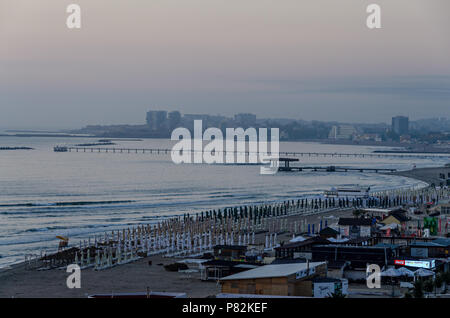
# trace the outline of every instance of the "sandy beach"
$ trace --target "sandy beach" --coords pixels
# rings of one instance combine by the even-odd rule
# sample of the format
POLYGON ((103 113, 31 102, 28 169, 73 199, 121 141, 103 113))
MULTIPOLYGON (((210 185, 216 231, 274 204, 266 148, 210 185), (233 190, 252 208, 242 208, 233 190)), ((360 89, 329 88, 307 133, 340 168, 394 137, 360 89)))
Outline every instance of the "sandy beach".
POLYGON ((423 181, 429 184, 433 183, 438 186, 443 180, 438 178, 440 174, 445 174, 447 177, 450 172, 450 167, 435 167, 431 168, 419 168, 411 170, 405 171, 399 171, 385 174, 392 175, 402 176, 419 180, 423 181))
MULTIPOLYGON (((48 297, 52 298, 63 297, 86 297, 93 294, 108 293, 139 292, 146 292, 147 286, 151 291, 160 292, 184 292, 189 297, 206 297, 220 293, 220 285, 215 282, 205 282, 200 280, 200 273, 167 272, 161 264, 166 265, 181 260, 180 258, 166 258, 160 255, 143 258, 135 262, 100 271, 95 271, 91 268, 81 270, 81 289, 69 289, 66 285, 66 280, 69 274, 62 269, 56 269, 39 271, 31 269, 27 269, 24 263, 14 265, 7 269, 0 270, 0 298, 21 297, 48 297), (150 260, 153 265, 148 265, 150 260)), ((319 223, 321 218, 327 219, 331 222, 339 217, 352 215, 351 210, 335 210, 314 215, 306 216, 295 216, 289 217, 289 222, 302 219, 306 219, 308 223, 319 223)), ((264 245, 264 234, 256 234, 254 243, 264 245)), ((278 237, 279 242, 291 240, 291 234, 283 234, 278 237)))

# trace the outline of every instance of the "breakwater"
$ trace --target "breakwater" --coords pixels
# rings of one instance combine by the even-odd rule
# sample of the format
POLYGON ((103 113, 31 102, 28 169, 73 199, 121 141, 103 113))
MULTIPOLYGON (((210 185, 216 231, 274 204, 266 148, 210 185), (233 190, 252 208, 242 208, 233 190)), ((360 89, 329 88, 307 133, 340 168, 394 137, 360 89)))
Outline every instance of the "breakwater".
POLYGON ((29 147, 0 147, 0 150, 33 150, 33 148, 29 147))

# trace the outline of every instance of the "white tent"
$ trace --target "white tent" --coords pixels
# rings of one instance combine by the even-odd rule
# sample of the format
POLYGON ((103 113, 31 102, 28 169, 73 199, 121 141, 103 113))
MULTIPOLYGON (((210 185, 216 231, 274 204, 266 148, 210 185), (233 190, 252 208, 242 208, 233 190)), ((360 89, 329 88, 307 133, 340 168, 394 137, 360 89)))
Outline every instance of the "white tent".
POLYGON ((307 239, 301 236, 299 236, 294 238, 293 238, 289 241, 292 242, 301 242, 306 240, 307 239))
POLYGON ((413 273, 417 276, 422 277, 430 276, 434 276, 435 274, 434 272, 423 268, 421 268, 416 271, 413 273))
POLYGON ((380 226, 380 230, 385 230, 389 229, 393 230, 398 228, 400 226, 396 223, 390 223, 392 224, 385 225, 381 227, 380 226))
POLYGON ((380 273, 381 276, 393 277, 397 277, 402 276, 401 272, 398 270, 394 268, 390 268, 380 273))
POLYGON ((402 267, 396 270, 399 272, 400 272, 401 276, 406 276, 413 277, 415 276, 414 272, 404 267, 402 267))
POLYGON ((349 241, 349 238, 335 238, 331 237, 327 239, 329 241, 335 243, 345 242, 349 241))
POLYGON ((398 270, 394 268, 390 268, 380 273, 380 277, 381 276, 391 277, 392 293, 392 297, 394 297, 394 286, 393 277, 398 277, 402 276, 401 271, 398 270))

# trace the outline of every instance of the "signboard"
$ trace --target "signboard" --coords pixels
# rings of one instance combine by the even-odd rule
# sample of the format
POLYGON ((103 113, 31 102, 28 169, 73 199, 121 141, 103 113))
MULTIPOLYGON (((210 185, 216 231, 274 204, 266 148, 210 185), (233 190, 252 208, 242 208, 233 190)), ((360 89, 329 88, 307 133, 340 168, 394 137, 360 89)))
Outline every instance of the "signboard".
POLYGON ((371 235, 371 227, 369 226, 361 226, 360 229, 360 236, 363 237, 370 237, 371 235))
POLYGON ((301 259, 313 260, 312 259, 312 253, 310 252, 295 252, 293 253, 294 259, 302 258, 301 259))
POLYGON ((307 269, 302 270, 296 273, 296 279, 300 279, 313 274, 315 273, 315 267, 311 268, 309 268, 309 274, 307 269))
POLYGON ((438 223, 436 218, 432 217, 426 217, 423 219, 424 223, 424 227, 425 229, 429 229, 431 235, 437 235, 438 227, 438 223))
POLYGON ((431 269, 435 267, 435 260, 424 261, 408 260, 395 260, 394 263, 395 265, 399 265, 413 267, 420 268, 431 269))
POLYGON ((349 226, 345 226, 343 227, 339 227, 339 231, 342 236, 349 236, 349 226))

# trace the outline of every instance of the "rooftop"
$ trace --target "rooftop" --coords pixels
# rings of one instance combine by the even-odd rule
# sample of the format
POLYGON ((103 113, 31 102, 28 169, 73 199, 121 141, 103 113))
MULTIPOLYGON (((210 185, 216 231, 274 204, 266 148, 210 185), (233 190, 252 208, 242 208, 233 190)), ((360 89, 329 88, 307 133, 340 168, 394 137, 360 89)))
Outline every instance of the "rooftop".
POLYGON ((340 218, 338 224, 339 225, 347 226, 348 225, 353 226, 351 225, 360 226, 371 226, 372 224, 372 220, 367 218, 340 218))
POLYGON ((214 249, 221 249, 238 250, 247 250, 247 246, 241 245, 217 245, 212 248, 214 249))
POLYGON ((285 244, 277 247, 275 249, 293 248, 305 246, 315 244, 326 244, 327 242, 326 240, 320 237, 313 237, 306 239, 306 240, 288 243, 285 244))
POLYGON ((450 238, 439 238, 429 242, 413 242, 412 241, 411 246, 433 247, 449 247, 450 245, 450 238))
MULTIPOLYGON (((288 264, 268 265, 257 268, 243 272, 235 274, 223 278, 220 280, 231 280, 252 279, 265 278, 280 277, 284 277, 289 276, 295 274, 300 271, 306 270, 308 265, 307 263, 292 263, 288 264)), ((313 268, 326 263, 327 262, 309 262, 309 268, 313 268)))
POLYGON ((320 231, 320 235, 336 235, 340 233, 334 229, 330 227, 327 227, 325 228, 320 231))
POLYGON ((350 246, 339 244, 329 244, 327 245, 316 245, 311 248, 314 250, 318 248, 322 249, 323 248, 336 248, 354 250, 358 249, 369 250, 371 249, 376 250, 381 250, 388 246, 350 246))
POLYGON ((377 247, 381 247, 385 248, 384 247, 388 248, 395 249, 399 248, 399 245, 395 244, 382 243, 378 243, 378 244, 372 246, 377 247))
POLYGON ((409 219, 405 214, 398 212, 394 212, 389 215, 390 216, 391 216, 395 218, 399 221, 401 222, 405 222, 409 220, 409 219))
MULTIPOLYGON (((250 262, 234 261, 223 260, 213 259, 215 260, 210 260, 203 263, 202 264, 203 266, 207 266, 226 267, 234 267, 238 265, 242 265, 259 266, 259 264, 254 263, 250 262)), ((240 268, 245 268, 245 266, 240 266, 240 268)))

